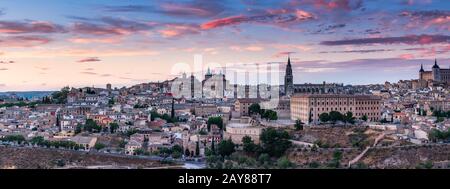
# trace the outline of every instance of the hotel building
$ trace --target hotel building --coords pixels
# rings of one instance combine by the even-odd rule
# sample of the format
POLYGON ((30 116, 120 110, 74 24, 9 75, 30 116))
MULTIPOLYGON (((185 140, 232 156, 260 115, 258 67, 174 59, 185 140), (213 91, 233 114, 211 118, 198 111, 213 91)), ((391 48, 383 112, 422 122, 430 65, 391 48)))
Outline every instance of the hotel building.
POLYGON ((300 119, 302 121, 306 123, 318 123, 320 114, 324 113, 328 113, 332 111, 336 111, 344 114, 348 112, 352 112, 354 117, 359 118, 366 115, 369 121, 378 121, 381 116, 381 98, 377 96, 371 95, 354 95, 332 94, 304 94, 302 95, 294 95, 291 99, 291 119, 294 120, 300 119))

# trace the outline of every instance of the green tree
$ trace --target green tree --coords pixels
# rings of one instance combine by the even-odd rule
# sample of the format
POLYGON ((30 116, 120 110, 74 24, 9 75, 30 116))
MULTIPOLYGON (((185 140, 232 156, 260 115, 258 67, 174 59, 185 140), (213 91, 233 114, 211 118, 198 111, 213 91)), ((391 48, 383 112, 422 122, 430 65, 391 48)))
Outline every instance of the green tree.
POLYGON ((325 123, 326 122, 330 121, 330 117, 328 113, 323 113, 319 115, 319 119, 320 121, 325 123))
POLYGON ((367 115, 363 115, 361 118, 361 120, 365 121, 369 120, 368 119, 367 115))
POLYGON ((344 120, 347 124, 348 123, 354 124, 355 122, 354 120, 356 119, 353 117, 353 113, 349 111, 344 115, 344 120))
POLYGON ((248 111, 250 115, 259 114, 261 113, 261 108, 259 104, 260 103, 255 103, 251 105, 250 105, 248 109, 248 111))
POLYGON ((144 152, 144 149, 140 148, 138 148, 133 152, 137 155, 140 155, 144 154, 145 150, 144 152))
POLYGON ((210 128, 212 124, 218 125, 217 126, 221 129, 223 129, 223 121, 221 117, 209 117, 207 123, 207 128, 209 132, 210 130, 210 128))
POLYGON ((268 120, 276 120, 278 119, 277 112, 276 112, 272 110, 268 110, 264 111, 264 112, 262 116, 262 118, 264 118, 268 120))
POLYGON ((330 121, 334 122, 338 121, 342 121, 343 119, 343 115, 339 112, 335 111, 331 111, 329 114, 329 117, 330 121))
POLYGON ((196 143, 195 156, 199 156, 200 155, 200 151, 199 142, 198 140, 196 143))
POLYGON ((84 126, 84 130, 90 132, 100 132, 102 128, 100 127, 102 126, 97 125, 97 124, 94 120, 90 119, 87 119, 84 126))
POLYGON ((303 130, 303 127, 304 123, 299 119, 297 119, 295 125, 294 125, 296 130, 303 130))
POLYGON ((41 146, 43 143, 44 145, 45 140, 44 137, 40 136, 36 136, 34 137, 33 137, 30 141, 31 144, 35 144, 41 146))
POLYGON ((293 164, 287 157, 283 156, 284 157, 279 158, 277 162, 277 166, 282 169, 286 169, 292 167, 293 165, 293 164))
POLYGON ((246 135, 242 139, 244 153, 245 152, 249 154, 254 154, 256 152, 257 146, 254 142, 251 137, 246 135))
POLYGON ((113 133, 119 128, 119 125, 117 123, 113 122, 114 123, 110 123, 109 127, 110 125, 110 132, 113 133))
POLYGON ((94 147, 96 150, 100 150, 106 147, 106 145, 102 143, 96 143, 94 146, 94 147))
POLYGON ((216 153, 215 146, 215 142, 213 138, 212 140, 211 145, 211 152, 214 156, 216 153))
POLYGON ((270 158, 269 154, 265 153, 263 153, 259 155, 258 160, 258 161, 260 165, 269 164, 270 162, 270 158))
POLYGON ((63 88, 59 91, 53 93, 52 95, 52 99, 56 101, 55 102, 59 104, 63 104, 67 102, 67 96, 69 92, 70 88, 67 86, 63 88))
POLYGON ((224 140, 219 143, 218 148, 218 154, 222 156, 223 157, 231 155, 234 151, 235 153, 235 145, 232 141, 231 139, 227 139, 229 140, 224 140))
POLYGON ((331 161, 328 165, 328 167, 333 168, 339 168, 340 166, 340 162, 342 158, 342 152, 338 150, 335 150, 333 154, 333 159, 331 161))
POLYGON ((263 151, 273 157, 281 157, 285 152, 291 145, 291 142, 289 141, 290 137, 288 133, 286 131, 282 130, 277 130, 273 128, 268 128, 263 130, 261 134, 260 138, 262 145, 263 151))
POLYGON ((178 145, 174 145, 172 148, 172 152, 178 152, 183 153, 183 149, 180 145, 176 144, 178 145))

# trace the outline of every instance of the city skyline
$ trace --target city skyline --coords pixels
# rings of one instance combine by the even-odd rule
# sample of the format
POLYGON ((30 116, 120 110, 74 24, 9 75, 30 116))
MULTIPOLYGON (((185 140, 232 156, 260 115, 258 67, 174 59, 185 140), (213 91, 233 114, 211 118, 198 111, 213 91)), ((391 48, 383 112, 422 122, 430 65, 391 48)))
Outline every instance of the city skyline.
MULTIPOLYGON (((246 0, 229 2, 197 0, 181 1, 136 1, 130 2, 90 1, 76 1, 64 2, 48 0, 44 3, 1 0, 0 8, 0 91, 56 90, 68 85, 72 87, 103 86, 107 83, 119 87, 152 81, 161 81, 178 76, 170 74, 175 63, 193 64, 195 54, 203 55, 205 70, 209 63, 265 64, 279 61, 282 71, 290 53, 294 75, 294 83, 320 83, 324 81, 348 84, 364 84, 411 79, 417 79, 421 63, 428 71, 436 59, 442 68, 449 68, 450 36, 446 35, 450 30, 450 4, 444 1, 418 0, 384 2, 378 1, 346 0, 329 1, 323 0, 254 1, 246 0)), ((284 70, 279 76, 284 76, 284 70)))

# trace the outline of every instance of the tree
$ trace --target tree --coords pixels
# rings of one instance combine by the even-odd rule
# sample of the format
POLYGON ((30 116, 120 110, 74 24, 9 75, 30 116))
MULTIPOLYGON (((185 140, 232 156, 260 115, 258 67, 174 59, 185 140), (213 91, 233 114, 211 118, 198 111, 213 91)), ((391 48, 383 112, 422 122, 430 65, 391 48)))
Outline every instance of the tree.
POLYGON ((335 111, 331 111, 329 114, 329 118, 331 122, 332 121, 333 123, 337 121, 342 121, 343 119, 343 115, 339 112, 335 111))
POLYGON ((300 119, 296 120, 295 126, 294 124, 296 130, 303 130, 303 127, 304 123, 303 123, 300 119))
POLYGON ((183 151, 183 149, 180 145, 176 144, 178 145, 174 145, 172 148, 172 152, 178 152, 182 153, 183 151))
POLYGON ((353 117, 353 113, 349 111, 345 114, 344 119, 344 121, 348 123, 354 124, 355 121, 354 120, 355 118, 353 117))
POLYGON ((140 155, 144 154, 145 150, 144 152, 144 149, 140 148, 138 148, 133 152, 137 155, 140 155))
POLYGON ((119 128, 119 125, 117 123, 113 122, 114 123, 110 123, 109 127, 110 125, 110 132, 113 133, 119 128))
POLYGON ((361 120, 365 121, 369 120, 368 119, 367 115, 363 115, 361 118, 361 120))
POLYGON ((40 146, 41 145, 45 142, 45 141, 44 137, 40 136, 36 136, 34 137, 30 140, 31 145, 32 144, 35 144, 40 146))
POLYGON ((63 104, 67 102, 67 96, 69 92, 70 88, 67 86, 63 88, 59 91, 53 93, 52 95, 52 99, 53 99, 59 104, 63 104))
POLYGON ((277 162, 278 167, 282 169, 286 169, 293 166, 293 164, 287 157, 283 156, 284 157, 279 158, 277 162))
POLYGON ((90 132, 100 132, 101 130, 101 126, 97 125, 97 124, 94 120, 90 119, 87 119, 85 124, 84 126, 84 130, 90 132))
POLYGON ((106 147, 106 145, 102 143, 96 143, 94 146, 94 147, 96 150, 100 150, 106 147))
POLYGON ((330 121, 330 117, 328 113, 323 113, 319 115, 319 118, 321 122, 326 122, 330 121))
POLYGON ((291 145, 291 142, 289 141, 290 137, 288 133, 286 131, 282 130, 277 130, 273 128, 268 128, 263 130, 261 134, 260 138, 262 145, 263 151, 273 157, 281 157, 285 152, 291 145))
POLYGON ((200 155, 200 151, 199 142, 198 140, 196 143, 195 156, 199 156, 200 155))
POLYGON ((185 156, 189 156, 187 157, 191 156, 189 149, 185 149, 185 156))
POLYGON ((174 119, 175 117, 174 100, 175 102, 174 98, 172 98, 171 111, 171 119, 174 119))
POLYGON ((249 154, 252 154, 256 152, 257 146, 254 142, 251 137, 246 135, 242 139, 244 153, 245 152, 249 154))
POLYGON ((218 148, 218 154, 222 156, 223 157, 231 155, 235 150, 235 145, 232 141, 231 139, 227 139, 229 140, 224 140, 219 143, 218 148))
POLYGON ((112 107, 115 103, 114 97, 112 97, 112 98, 108 100, 108 103, 109 107, 112 107))
POLYGON ((259 104, 260 103, 255 103, 251 105, 250 105, 248 109, 249 114, 251 115, 256 114, 260 114, 261 112, 261 108, 259 104))
POLYGON ((260 154, 258 158, 258 161, 260 165, 263 165, 267 163, 270 163, 270 158, 269 154, 265 153, 261 154, 260 154))
POLYGON ((327 165, 331 168, 339 168, 340 166, 340 162, 342 158, 342 152, 338 150, 335 150, 333 154, 333 158, 329 164, 327 165))
POLYGON ((262 116, 262 118, 264 118, 268 120, 276 120, 278 119, 277 112, 276 112, 272 110, 268 110, 264 111, 264 112, 262 116))
POLYGON ((212 124, 218 125, 217 126, 221 129, 223 129, 223 121, 221 117, 209 117, 207 123, 207 128, 209 132, 210 130, 210 128, 212 124))
POLYGON ((215 145, 214 139, 212 139, 211 146, 211 151, 214 156, 216 154, 215 145))

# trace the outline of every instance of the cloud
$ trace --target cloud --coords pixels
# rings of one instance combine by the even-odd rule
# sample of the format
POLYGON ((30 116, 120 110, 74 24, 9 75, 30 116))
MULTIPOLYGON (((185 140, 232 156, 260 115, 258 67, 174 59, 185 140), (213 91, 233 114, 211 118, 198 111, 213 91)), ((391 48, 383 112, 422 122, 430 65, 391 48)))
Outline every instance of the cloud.
POLYGON ((263 24, 276 25, 280 26, 288 23, 301 22, 316 19, 311 13, 301 10, 292 11, 286 10, 278 10, 276 11, 269 12, 265 14, 253 16, 243 16, 245 15, 233 16, 214 20, 201 24, 201 28, 205 30, 212 29, 220 27, 238 25, 244 23, 252 23, 263 24))
POLYGON ((102 61, 97 57, 91 57, 83 59, 76 61, 81 63, 88 62, 97 62, 102 61))
POLYGON ((47 44, 47 43, 51 42, 51 39, 41 36, 32 36, 29 35, 25 36, 11 36, 0 38, 0 46, 5 47, 30 47, 47 44))
POLYGON ((324 28, 317 30, 311 33, 316 34, 330 34, 334 33, 337 29, 343 28, 347 25, 345 24, 336 24, 332 25, 329 25, 324 28))
POLYGON ((264 50, 264 47, 256 45, 242 46, 238 46, 234 45, 236 46, 230 46, 229 48, 234 51, 238 51, 240 52, 245 51, 249 51, 253 52, 262 51, 264 50))
POLYGON ((340 10, 349 11, 358 9, 362 7, 363 3, 363 1, 361 0, 314 0, 314 1, 313 5, 318 8, 324 8, 330 10, 340 10))
POLYGON ((90 71, 83 71, 79 73, 87 75, 93 75, 101 77, 110 77, 114 75, 108 74, 102 74, 90 71))
POLYGON ((305 52, 305 51, 309 51, 313 48, 312 47, 304 45, 294 44, 274 44, 273 46, 274 48, 279 49, 285 51, 292 51, 297 50, 305 52))
POLYGON ((139 5, 117 6, 107 6, 103 7, 103 10, 109 12, 129 12, 152 13, 157 13, 170 16, 179 17, 212 17, 221 13, 226 9, 221 1, 199 0, 195 0, 183 3, 165 2, 161 4, 157 7, 153 6, 139 5))
POLYGON ((142 31, 146 31, 152 29, 156 23, 150 22, 144 22, 128 20, 110 17, 103 17, 99 19, 93 19, 93 21, 100 22, 102 24, 97 23, 87 22, 76 22, 71 26, 71 31, 77 34, 100 35, 127 35, 135 33, 142 31))
POLYGON ((7 61, 2 61, 4 60, 0 61, 0 64, 12 64, 16 62, 11 60, 7 61))
POLYGON ((94 72, 84 71, 79 73, 82 73, 80 74, 92 75, 96 75, 98 74, 94 72))
POLYGON ((7 68, 0 68, 0 71, 7 71, 9 69, 7 68))
POLYGON ((73 43, 80 44, 99 43, 103 43, 108 44, 118 43, 122 41, 122 38, 120 37, 115 36, 113 37, 101 37, 103 38, 97 37, 93 38, 89 37, 76 37, 68 38, 68 42, 69 41, 73 43))
POLYGON ((284 52, 279 52, 274 55, 273 57, 277 58, 289 56, 290 54, 294 54, 297 52, 289 51, 282 51, 284 52))
POLYGON ((22 22, 0 21, 0 33, 13 34, 37 33, 60 33, 65 32, 65 29, 61 26, 54 24, 50 22, 39 21, 23 22, 22 22))
POLYGON ((330 46, 347 45, 361 45, 384 44, 394 44, 421 45, 439 43, 449 43, 450 41, 450 36, 446 35, 407 35, 409 36, 393 37, 384 37, 366 38, 354 39, 350 39, 331 41, 323 41, 319 44, 324 45, 330 46))
POLYGON ((330 11, 350 11, 359 9, 363 7, 363 1, 361 0, 291 0, 288 5, 293 6, 303 6, 308 5, 312 6, 317 9, 324 9, 330 11))
POLYGON ((197 34, 200 33, 200 29, 199 29, 198 25, 188 24, 166 24, 164 28, 158 31, 163 37, 170 38, 177 37, 185 35, 193 34, 197 34))
POLYGON ((431 11, 404 11, 400 13, 400 16, 404 17, 409 18, 408 22, 406 25, 407 28, 421 28, 426 29, 430 27, 434 27, 440 30, 445 30, 450 31, 450 11, 433 10, 431 11))
POLYGON ((353 50, 337 51, 323 51, 319 52, 320 54, 335 53, 367 53, 382 52, 386 52, 395 51, 392 49, 372 49, 368 50, 353 50))
POLYGON ((407 60, 412 59, 414 59, 416 57, 412 54, 402 54, 398 56, 399 58, 407 60))

